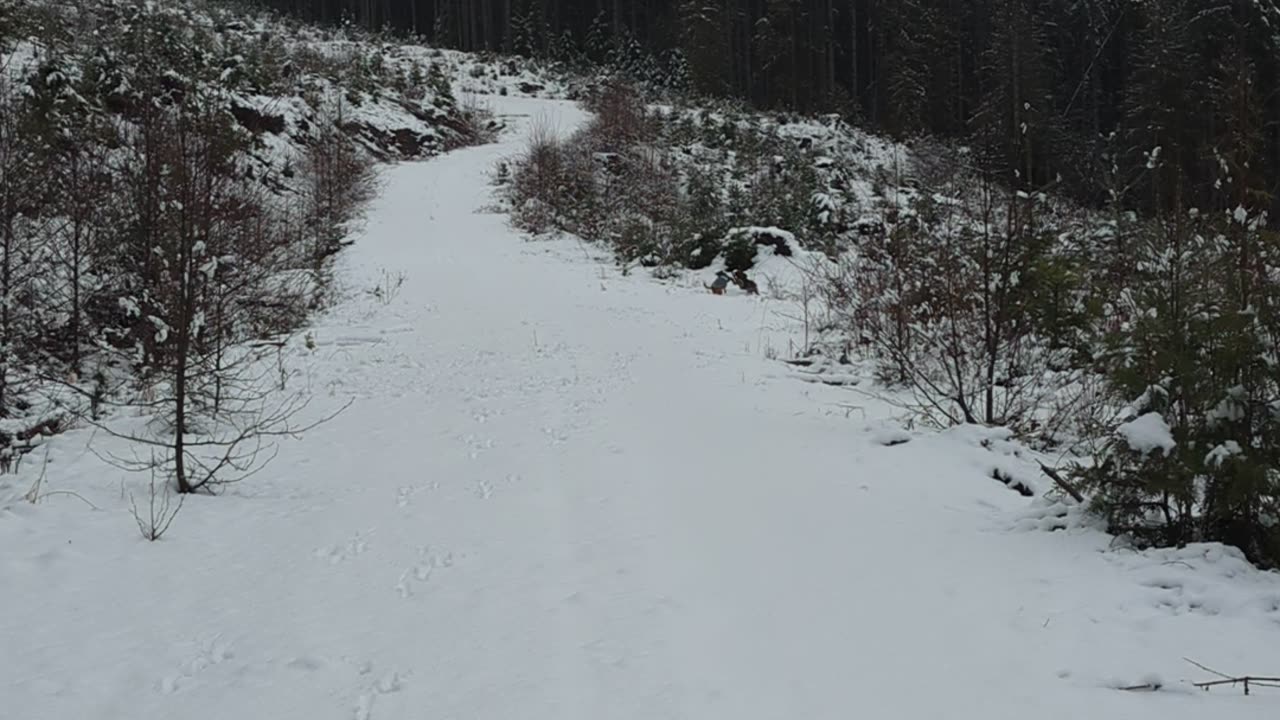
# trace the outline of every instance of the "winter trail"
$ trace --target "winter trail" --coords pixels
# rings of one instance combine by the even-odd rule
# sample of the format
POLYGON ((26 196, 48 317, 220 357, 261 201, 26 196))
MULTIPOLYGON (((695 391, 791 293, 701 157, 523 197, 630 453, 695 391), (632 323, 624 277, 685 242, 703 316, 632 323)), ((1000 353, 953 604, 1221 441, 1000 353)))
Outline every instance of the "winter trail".
POLYGON ((1272 718, 1280 699, 1186 692, 1184 654, 1242 672, 1274 672, 1280 586, 1265 576, 1148 578, 1105 550, 1102 535, 1013 531, 1028 501, 988 477, 978 449, 962 434, 923 435, 895 448, 881 445, 876 407, 850 417, 836 405, 862 401, 843 390, 785 380, 761 350, 779 322, 769 301, 717 297, 614 272, 572 242, 525 242, 488 205, 493 164, 519 151, 526 127, 542 116, 565 133, 584 117, 569 103, 502 98, 514 130, 500 143, 388 169, 365 230, 343 259, 344 300, 293 351, 320 413, 355 398, 347 412, 283 450, 267 471, 219 498, 193 498, 163 542, 145 546, 120 508, 120 475, 69 440, 52 456, 64 480, 106 511, 92 513, 68 503, 37 511, 17 504, 0 515, 0 586, 9 604, 0 620, 0 719, 164 718, 592 720, 842 718, 1272 718), (1171 692, 1126 694, 1110 686, 1139 683, 1156 672, 1171 692))

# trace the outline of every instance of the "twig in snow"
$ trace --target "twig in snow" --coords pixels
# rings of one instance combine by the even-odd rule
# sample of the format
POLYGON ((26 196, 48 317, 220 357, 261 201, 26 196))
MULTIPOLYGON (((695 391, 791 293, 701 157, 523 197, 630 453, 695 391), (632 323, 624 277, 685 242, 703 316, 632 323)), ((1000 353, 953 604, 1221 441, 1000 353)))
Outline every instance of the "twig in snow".
POLYGON ((1048 466, 1042 462, 1038 462, 1042 472, 1052 479, 1058 487, 1069 494, 1079 504, 1085 504, 1085 500, 1082 494, 1072 485, 1055 469, 1048 466))
POLYGON ((1228 685, 1243 685, 1244 696, 1250 695, 1250 686, 1274 688, 1280 688, 1280 677, 1258 676, 1249 675, 1241 676, 1231 676, 1215 670, 1193 660, 1183 657, 1184 660, 1202 670, 1216 676, 1221 679, 1195 683, 1193 685, 1206 691, 1215 686, 1228 685))
POLYGON ((1144 683, 1142 684, 1120 687, 1116 689, 1124 691, 1149 691, 1153 692, 1161 689, 1162 685, 1158 683, 1144 683))
POLYGON ((76 498, 87 504, 92 510, 99 511, 102 509, 75 491, 67 490, 51 490, 40 495, 40 499, 56 495, 68 495, 76 498))
POLYGON ((47 467, 49 463, 49 451, 47 448, 40 474, 36 479, 28 492, 23 497, 32 504, 36 504, 48 497, 58 495, 67 495, 77 498, 96 511, 102 509, 75 491, 67 490, 55 490, 41 491, 47 476, 47 467))
POLYGON ((1224 679, 1230 679, 1230 676, 1212 669, 1189 658, 1184 657, 1183 660, 1195 666, 1200 669, 1224 679))

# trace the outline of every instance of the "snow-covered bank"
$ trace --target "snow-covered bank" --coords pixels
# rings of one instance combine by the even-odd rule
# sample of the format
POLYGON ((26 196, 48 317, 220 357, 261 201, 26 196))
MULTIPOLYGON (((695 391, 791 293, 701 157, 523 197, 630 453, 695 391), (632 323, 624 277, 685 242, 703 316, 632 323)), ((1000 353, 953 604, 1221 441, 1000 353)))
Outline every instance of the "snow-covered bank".
POLYGON ((493 97, 493 107, 515 130, 504 143, 388 168, 363 235, 342 259, 348 297, 291 349, 319 413, 356 398, 350 410, 283 450, 269 469, 219 498, 192 497, 168 537, 152 545, 137 538, 121 489, 140 485, 86 451, 87 430, 54 443, 46 480, 50 489, 74 489, 102 510, 56 495, 35 507, 16 500, 0 512, 0 582, 7 603, 0 621, 0 718, 366 719, 427 718, 908 718, 1272 718, 1280 711, 1280 693, 1193 692, 1187 682, 1205 677, 1184 655, 1226 672, 1276 674, 1280 581, 1212 548, 1141 555, 1112 550, 1100 532, 1022 532, 1030 501, 992 479, 982 451, 960 433, 913 436, 907 444, 886 445, 885 410, 843 389, 782 379, 763 349, 785 345, 794 330, 771 301, 717 296, 618 274, 570 241, 524 243, 500 215, 488 214, 491 167, 521 147, 522 128, 540 118, 565 132, 583 120, 571 104, 493 97), (1165 685, 1159 694, 1116 691, 1154 675, 1165 685), (378 300, 365 291, 402 274, 404 283, 378 300))

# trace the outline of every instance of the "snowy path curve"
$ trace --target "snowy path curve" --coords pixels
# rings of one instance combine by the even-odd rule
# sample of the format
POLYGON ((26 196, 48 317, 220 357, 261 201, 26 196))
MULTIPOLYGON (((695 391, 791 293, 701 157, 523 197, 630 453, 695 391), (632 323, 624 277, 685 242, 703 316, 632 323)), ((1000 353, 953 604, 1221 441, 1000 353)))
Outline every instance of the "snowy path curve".
MULTIPOLYGON (((121 477, 69 442, 53 456, 63 487, 77 487, 107 511, 90 513, 70 502, 34 508, 15 503, 1 513, 0 718, 383 719, 932 718, 1273 718, 1280 709, 1275 699, 1185 693, 1133 694, 1106 688, 1157 673, 1176 690, 1185 690, 1183 654, 1248 673, 1273 670, 1280 592, 1268 578, 1151 581, 1103 550, 1102 536, 1011 532, 1014 515, 1027 501, 987 478, 968 447, 946 435, 883 448, 865 422, 833 408, 850 400, 841 390, 783 380, 762 354, 776 320, 769 302, 718 297, 614 273, 569 243, 525 243, 496 214, 486 213, 492 164, 519 150, 520 131, 505 142, 389 169, 365 231, 343 262, 350 297, 313 330, 315 349, 295 348, 303 376, 327 407, 355 398, 348 412, 283 450, 269 471, 221 498, 193 500, 164 542, 146 546, 134 537, 118 496, 121 477), (405 283, 384 302, 362 292, 402 272, 405 283), (1196 592, 1221 607, 1196 612, 1196 592)), ((518 128, 543 114, 567 130, 583 118, 572 105, 505 98, 500 108, 518 128)))

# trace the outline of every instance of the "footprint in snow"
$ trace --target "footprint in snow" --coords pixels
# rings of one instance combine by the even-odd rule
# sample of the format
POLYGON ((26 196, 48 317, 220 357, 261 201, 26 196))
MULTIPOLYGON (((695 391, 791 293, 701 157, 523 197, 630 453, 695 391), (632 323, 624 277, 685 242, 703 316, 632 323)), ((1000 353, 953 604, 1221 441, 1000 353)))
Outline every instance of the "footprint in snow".
POLYGON ((402 599, 410 599, 413 595, 413 581, 424 582, 430 579, 433 568, 419 565, 409 569, 404 570, 400 575, 397 583, 394 588, 402 599))
POLYGON ((167 675, 159 681, 159 691, 166 696, 176 693, 181 687, 207 669, 232 659, 234 656, 232 643, 219 634, 196 642, 197 648, 192 657, 182 664, 178 673, 167 675))
POLYGON ((373 711, 377 696, 398 692, 402 689, 403 677, 400 673, 394 671, 380 678, 369 690, 360 694, 357 699, 355 709, 355 720, 371 720, 373 716, 373 711))
POLYGON ((556 428, 550 427, 544 427, 541 431, 548 437, 550 445, 554 447, 565 444, 570 439, 568 434, 556 428))
POLYGON ((454 557, 451 552, 437 553, 432 551, 428 545, 418 549, 419 562, 412 567, 405 569, 399 576, 394 589, 402 599, 408 599, 413 596, 415 583, 427 583, 438 569, 448 568, 454 566, 454 557))
POLYGON ((469 433, 460 440, 470 448, 469 453, 469 458, 473 460, 478 459, 480 453, 486 451, 493 449, 495 444, 493 438, 480 438, 469 433))
POLYGON ((374 531, 370 530, 363 535, 358 532, 343 545, 333 545, 320 548, 313 553, 316 557, 328 561, 330 565, 335 565, 363 554, 368 548, 366 537, 374 531))
POLYGON ((407 599, 412 597, 413 593, 411 585, 409 581, 409 570, 406 570, 401 573, 397 582, 393 589, 395 590, 401 599, 407 599))
POLYGON ((412 496, 418 492, 419 488, 410 486, 401 486, 397 492, 397 506, 401 508, 407 507, 411 502, 412 496))

